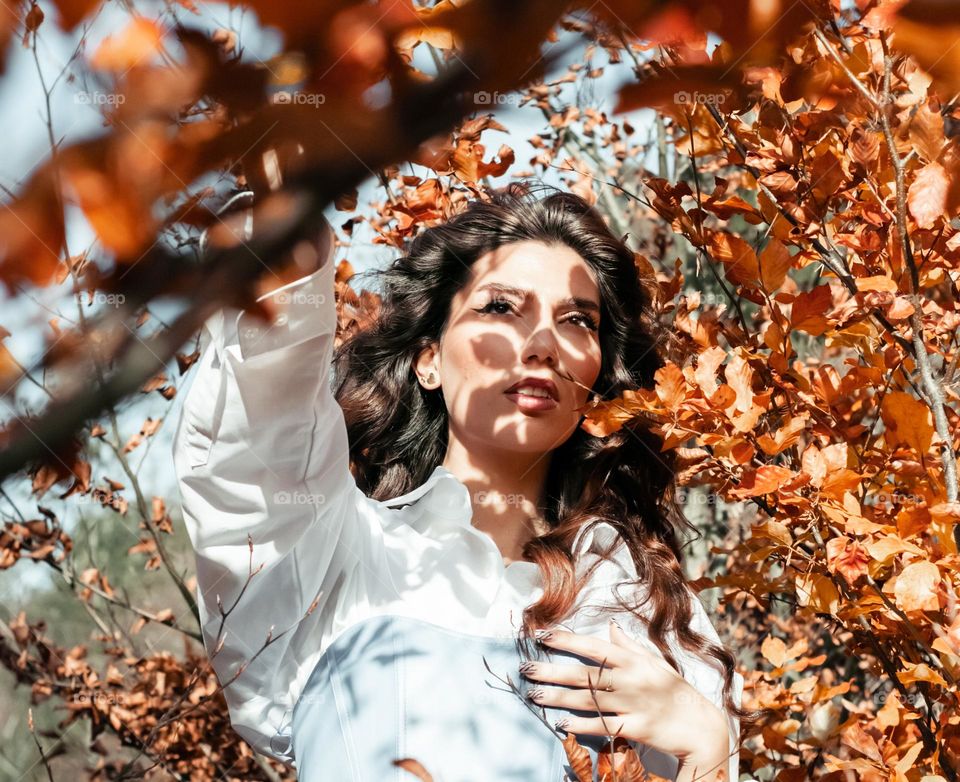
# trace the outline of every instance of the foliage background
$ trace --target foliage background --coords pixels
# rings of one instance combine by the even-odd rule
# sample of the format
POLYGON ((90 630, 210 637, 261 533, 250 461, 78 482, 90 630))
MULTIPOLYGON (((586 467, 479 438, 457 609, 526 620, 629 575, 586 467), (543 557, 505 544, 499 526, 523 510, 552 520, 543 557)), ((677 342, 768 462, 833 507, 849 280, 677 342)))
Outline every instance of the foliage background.
POLYGON ((960 15, 946 2, 602 2, 582 6, 547 3, 326 4, 91 4, 70 1, 4 7, 8 76, 32 61, 47 149, 43 161, 23 166, 0 214, 0 276, 5 292, 0 372, 6 415, 0 454, 0 564, 4 570, 0 773, 10 777, 280 779, 290 772, 253 754, 233 733, 197 635, 190 554, 169 479, 168 439, 176 421, 176 399, 197 357, 195 330, 217 305, 245 305, 290 273, 284 255, 323 212, 337 228, 342 338, 364 325, 378 300, 354 273, 399 253, 411 236, 504 181, 534 176, 562 184, 598 204, 617 233, 627 236, 662 316, 686 342, 693 357, 660 372, 656 388, 602 404, 585 424, 601 434, 643 415, 683 454, 681 503, 702 532, 685 564, 746 676, 745 704, 770 710, 759 731, 745 737, 741 769, 757 779, 955 780, 960 762, 956 681, 960 671, 960 617, 957 610, 957 250, 960 15), (200 230, 223 231, 215 212, 237 186, 252 186, 274 233, 202 259, 196 251, 200 230), (62 104, 96 106, 104 124, 77 139, 58 119, 62 104), (71 57, 51 74, 46 37, 71 43, 71 57))

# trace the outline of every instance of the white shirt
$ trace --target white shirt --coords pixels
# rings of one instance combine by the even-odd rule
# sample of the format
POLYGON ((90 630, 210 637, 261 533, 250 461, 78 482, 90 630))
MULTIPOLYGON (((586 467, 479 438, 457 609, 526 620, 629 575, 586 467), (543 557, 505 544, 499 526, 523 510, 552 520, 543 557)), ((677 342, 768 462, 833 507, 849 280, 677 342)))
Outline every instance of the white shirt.
MULTIPOLYGON (((281 312, 270 326, 230 307, 220 310, 204 324, 201 353, 172 446, 185 523, 196 553, 199 605, 205 645, 224 688, 233 728, 257 750, 295 765, 291 736, 293 710, 309 677, 328 648, 348 629, 375 616, 405 616, 477 636, 505 638, 517 633, 523 608, 543 595, 536 564, 521 560, 506 566, 493 538, 471 525, 472 510, 467 486, 440 465, 424 483, 401 497, 378 503, 358 489, 348 467, 348 443, 343 415, 328 383, 337 318, 334 296, 335 265, 329 256, 316 272, 267 293, 281 312), (222 630, 219 603, 228 614, 222 630)), ((607 617, 596 604, 617 605, 611 591, 618 582, 636 581, 638 573, 622 540, 611 561, 601 564, 580 597, 578 613, 563 627, 609 640, 607 617)), ((716 667, 674 644, 686 680, 721 708, 722 677, 716 667)), ((611 524, 601 524, 574 540, 581 567, 589 567, 618 536, 611 524)), ((719 638, 696 594, 688 590, 694 611, 693 627, 718 644, 719 638)), ((632 637, 659 655, 638 621, 620 609, 614 615, 632 637)), ((730 717, 731 751, 737 746, 738 723, 730 717)), ((729 764, 729 779, 738 779, 736 753, 729 764)), ((738 703, 743 680, 737 672, 735 697, 738 703)))

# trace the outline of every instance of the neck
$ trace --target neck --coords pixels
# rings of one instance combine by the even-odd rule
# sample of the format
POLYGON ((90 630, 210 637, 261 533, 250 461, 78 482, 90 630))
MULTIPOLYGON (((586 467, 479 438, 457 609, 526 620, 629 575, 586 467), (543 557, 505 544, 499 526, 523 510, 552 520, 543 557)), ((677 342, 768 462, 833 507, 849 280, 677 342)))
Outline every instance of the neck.
POLYGON ((470 493, 473 512, 471 524, 493 538, 507 563, 522 559, 522 548, 528 540, 547 531, 548 525, 543 519, 543 490, 550 459, 550 454, 524 453, 486 450, 481 453, 476 449, 468 450, 460 443, 451 439, 442 465, 466 485, 470 493))

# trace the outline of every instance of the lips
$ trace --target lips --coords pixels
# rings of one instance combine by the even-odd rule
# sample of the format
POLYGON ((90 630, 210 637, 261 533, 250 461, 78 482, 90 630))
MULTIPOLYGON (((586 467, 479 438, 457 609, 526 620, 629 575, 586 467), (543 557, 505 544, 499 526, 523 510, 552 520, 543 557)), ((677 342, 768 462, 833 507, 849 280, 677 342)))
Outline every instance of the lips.
POLYGON ((550 398, 555 401, 559 401, 558 392, 557 388, 553 381, 545 378, 527 377, 506 389, 504 393, 513 393, 517 392, 522 388, 534 388, 541 389, 547 392, 550 398))

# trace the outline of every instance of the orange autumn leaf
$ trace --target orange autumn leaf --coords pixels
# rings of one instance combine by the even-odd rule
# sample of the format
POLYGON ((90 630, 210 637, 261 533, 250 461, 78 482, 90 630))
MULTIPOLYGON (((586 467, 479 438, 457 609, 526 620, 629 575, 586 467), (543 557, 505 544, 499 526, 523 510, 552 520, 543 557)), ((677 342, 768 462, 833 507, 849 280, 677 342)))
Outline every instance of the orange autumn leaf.
POLYGON ((811 482, 814 486, 821 486, 827 472, 827 463, 823 453, 815 444, 810 444, 804 450, 801 457, 802 470, 810 476, 811 482))
POLYGON ((866 549, 859 541, 843 536, 838 536, 827 541, 826 550, 828 566, 832 572, 841 574, 848 584, 852 587, 860 577, 868 573, 868 565, 870 558, 866 549))
POLYGON ((597 763, 596 772, 600 781, 607 782, 654 782, 652 777, 647 773, 634 747, 624 737, 615 737, 612 741, 604 744, 597 753, 597 763))
POLYGON ((824 333, 829 326, 825 314, 832 305, 832 293, 829 285, 819 285, 810 291, 799 294, 792 303, 791 318, 791 325, 793 329, 804 331, 813 336, 818 336, 824 333))
POLYGON ((595 406, 587 406, 585 410, 585 417, 582 426, 584 430, 597 437, 605 437, 614 432, 618 431, 624 424, 633 419, 639 414, 645 412, 654 414, 658 407, 655 399, 650 399, 647 393, 628 390, 619 398, 597 403, 595 406))
POLYGON ((821 494, 826 497, 832 497, 836 499, 842 499, 844 494, 848 492, 856 491, 862 482, 862 476, 854 470, 843 468, 830 471, 822 481, 821 490, 821 494))
POLYGON ((887 276, 871 276, 869 277, 857 278, 855 282, 857 289, 863 291, 883 291, 893 293, 897 293, 897 284, 893 279, 887 276))
POLYGON ((44 287, 53 282, 60 267, 60 253, 66 235, 60 192, 54 169, 44 168, 28 183, 18 199, 0 209, 0 280, 9 291, 15 291, 17 286, 25 282, 44 287))
POLYGON ((761 646, 761 654, 776 668, 781 667, 787 659, 786 652, 786 645, 783 640, 774 636, 767 636, 764 640, 761 646))
POLYGON ((955 555, 959 552, 954 534, 954 530, 960 521, 960 501, 937 503, 929 508, 930 523, 929 529, 946 553, 955 555))
POLYGON ((443 50, 456 48, 457 40, 453 31, 445 28, 424 26, 419 28, 414 27, 404 31, 397 37, 397 45, 402 49, 412 49, 419 43, 427 43, 434 48, 443 50))
POLYGON ((909 188, 907 201, 909 210, 920 228, 932 228, 939 217, 946 219, 950 216, 947 212, 947 200, 950 187, 950 181, 946 171, 940 163, 934 161, 923 167, 917 174, 909 188))
POLYGON ((933 563, 926 561, 919 561, 909 565, 897 576, 894 591, 896 602, 905 612, 922 611, 935 611, 939 609, 937 590, 941 580, 939 568, 933 563))
POLYGON ((593 764, 589 751, 578 742, 575 734, 567 733, 561 741, 566 755, 577 782, 593 782, 593 764))
POLYGON ((10 336, 10 332, 0 325, 0 387, 7 388, 12 387, 16 380, 21 374, 23 370, 19 363, 3 342, 10 336))
POLYGON ((824 575, 816 573, 798 575, 795 584, 798 605, 819 612, 834 614, 839 610, 839 593, 836 586, 824 575))
POLYGON ((807 425, 808 414, 804 414, 796 417, 790 418, 776 431, 773 437, 766 434, 761 435, 757 440, 764 452, 770 455, 775 455, 792 446, 798 442, 802 433, 807 425))
POLYGON ((107 36, 96 49, 90 59, 90 65, 95 70, 123 72, 142 64, 147 64, 162 48, 163 31, 156 21, 137 16, 133 18, 124 29, 117 33, 107 36))
POLYGON ((724 198, 718 198, 716 193, 703 203, 703 208, 722 218, 727 219, 736 214, 742 215, 747 222, 754 224, 762 223, 763 219, 757 209, 738 196, 732 196, 724 198))
POLYGON ((935 624, 933 627, 938 637, 931 643, 931 647, 943 653, 960 657, 960 613, 957 613, 950 625, 946 627, 935 624))
POLYGON ((101 4, 98 0, 57 0, 55 5, 59 13, 59 23, 62 28, 67 31, 71 30, 101 4))
POLYGON ((679 367, 671 363, 659 369, 655 374, 657 395, 669 409, 675 408, 683 400, 686 390, 686 383, 682 372, 679 367))
POLYGON ((766 292, 773 293, 780 288, 783 283, 787 273, 791 267, 791 256, 785 245, 776 238, 772 238, 763 249, 758 260, 763 287, 766 292))
POLYGON ((708 242, 708 248, 710 255, 724 265, 727 278, 735 284, 750 286, 758 282, 760 278, 760 269, 756 253, 750 245, 742 239, 727 232, 715 232, 710 235, 708 242))
POLYGON ((726 358, 728 353, 718 346, 712 346, 699 355, 697 359, 697 364, 694 375, 694 379, 706 397, 712 397, 718 387, 716 376, 717 370, 726 358))
POLYGON ((738 352, 731 356, 730 360, 724 368, 724 375, 730 388, 735 392, 734 409, 743 412, 748 412, 753 408, 754 402, 753 382, 754 372, 748 361, 738 352))
POLYGON ((418 760, 414 758, 402 758, 391 761, 393 765, 411 774, 422 782, 433 782, 433 776, 427 770, 423 764, 418 760))
POLYGON ((892 444, 902 442, 910 446, 921 456, 925 455, 931 446, 934 430, 931 411, 927 405, 903 391, 893 391, 886 395, 881 405, 881 415, 892 444))
POLYGON ((759 496, 774 492, 793 477, 793 472, 788 469, 774 465, 765 465, 755 470, 746 472, 737 488, 730 491, 731 495, 741 499, 759 496))
POLYGON ((946 680, 935 670, 925 663, 905 663, 905 670, 897 671, 897 677, 901 683, 909 685, 919 681, 937 685, 944 688, 948 687, 946 680))
POLYGON ((900 553, 909 553, 919 556, 924 555, 925 551, 914 544, 904 540, 897 535, 886 535, 866 544, 867 549, 874 560, 881 564, 887 565, 900 553))

